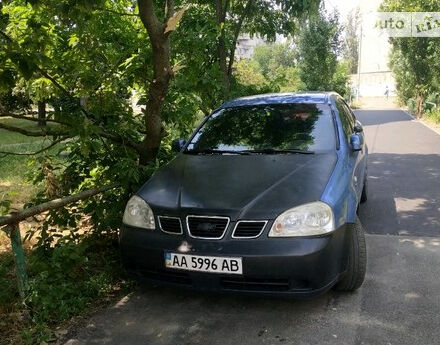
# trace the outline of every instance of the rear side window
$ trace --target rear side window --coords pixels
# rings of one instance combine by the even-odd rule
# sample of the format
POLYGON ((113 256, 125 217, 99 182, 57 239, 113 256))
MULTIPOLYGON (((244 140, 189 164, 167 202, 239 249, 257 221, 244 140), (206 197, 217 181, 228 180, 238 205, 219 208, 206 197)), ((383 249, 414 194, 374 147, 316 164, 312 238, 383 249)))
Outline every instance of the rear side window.
POLYGON ((343 128, 344 133, 347 140, 348 141, 350 136, 353 132, 355 121, 348 107, 342 100, 338 99, 336 102, 337 108, 339 113, 343 128))

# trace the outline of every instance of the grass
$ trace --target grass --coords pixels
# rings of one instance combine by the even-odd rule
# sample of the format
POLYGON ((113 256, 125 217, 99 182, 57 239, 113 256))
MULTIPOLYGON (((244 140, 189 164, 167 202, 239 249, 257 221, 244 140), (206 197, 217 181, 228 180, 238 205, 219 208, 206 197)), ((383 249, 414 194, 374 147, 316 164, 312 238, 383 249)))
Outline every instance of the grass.
POLYGON ((439 125, 440 123, 440 109, 434 109, 429 111, 424 114, 424 118, 425 118, 429 121, 435 124, 439 125))
MULTIPOLYGON (((29 163, 34 156, 29 156, 7 155, 0 153, 0 201, 7 198, 12 200, 12 207, 18 209, 26 202, 27 202, 35 191, 35 187, 27 180, 27 175, 30 170, 29 163)), ((38 137, 30 137, 2 129, 0 129, 0 152, 10 152, 23 153, 34 152, 46 146, 50 143, 50 138, 38 137)), ((5 124, 18 127, 29 130, 38 130, 39 128, 36 122, 29 121, 7 117, 1 117, 0 121, 5 124)))
MULTIPOLYGON (((27 176, 32 168, 28 165, 32 158, 29 156, 7 155, 0 152, 0 203, 6 200, 11 200, 11 209, 16 210, 20 210, 26 202, 30 201, 36 191, 36 187, 28 180, 27 176)), ((44 147, 50 141, 46 138, 36 137, 29 137, 22 134, 0 129, 0 151, 3 152, 34 152, 44 147)), ((9 117, 1 117, 0 122, 6 124, 29 130, 38 130, 38 126, 36 122, 17 119, 9 117)), ((9 240, 4 233, 0 231, 0 252, 8 250, 9 240)), ((2 209, 0 206, 0 217, 2 214, 2 209)))

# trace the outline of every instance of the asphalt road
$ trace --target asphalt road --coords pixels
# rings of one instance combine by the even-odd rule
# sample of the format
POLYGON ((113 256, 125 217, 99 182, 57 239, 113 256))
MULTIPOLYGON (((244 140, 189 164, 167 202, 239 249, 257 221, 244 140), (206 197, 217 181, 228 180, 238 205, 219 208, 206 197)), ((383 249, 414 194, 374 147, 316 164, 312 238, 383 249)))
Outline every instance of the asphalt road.
POLYGON ((91 318, 66 344, 72 345, 85 344, 143 344, 147 345, 164 344, 237 344, 244 345, 267 344, 359 344, 389 345, 440 344, 440 204, 440 136, 400 111, 369 111, 357 111, 359 118, 364 124, 370 151, 369 174, 369 201, 360 209, 360 218, 367 232, 368 264, 366 280, 362 288, 353 294, 331 293, 311 300, 299 301, 276 299, 206 295, 156 287, 147 287, 123 298, 120 302, 91 318))

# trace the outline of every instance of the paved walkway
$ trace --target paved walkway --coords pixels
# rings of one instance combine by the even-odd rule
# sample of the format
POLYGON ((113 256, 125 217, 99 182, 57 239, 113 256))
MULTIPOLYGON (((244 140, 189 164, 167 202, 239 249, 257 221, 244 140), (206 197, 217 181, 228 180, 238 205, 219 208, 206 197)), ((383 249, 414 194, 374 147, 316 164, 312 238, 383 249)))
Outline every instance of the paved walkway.
POLYGON ((397 104, 397 98, 395 97, 388 97, 390 98, 382 97, 361 97, 359 101, 362 109, 378 109, 385 110, 383 109, 393 110, 399 108, 397 104))

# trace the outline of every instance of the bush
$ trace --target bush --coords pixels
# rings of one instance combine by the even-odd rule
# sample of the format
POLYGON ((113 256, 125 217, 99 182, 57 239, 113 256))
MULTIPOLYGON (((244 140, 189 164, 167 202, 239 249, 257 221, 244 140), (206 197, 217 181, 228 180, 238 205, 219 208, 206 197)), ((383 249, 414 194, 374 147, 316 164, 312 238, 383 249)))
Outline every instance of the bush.
POLYGON ((30 292, 26 302, 31 309, 33 320, 38 323, 49 323, 62 321, 80 313, 93 300, 112 291, 113 287, 122 277, 122 271, 115 239, 95 236, 86 237, 79 244, 69 241, 64 242, 61 240, 55 247, 48 249, 37 249, 29 255, 30 287, 30 292))
POLYGON ((0 113, 5 113, 17 111, 27 111, 31 108, 31 103, 29 99, 26 94, 20 92, 14 93, 11 89, 6 92, 0 92, 0 113))
MULTIPOLYGON (((131 283, 125 279, 120 261, 116 236, 92 235, 85 236, 80 241, 73 241, 69 238, 61 238, 52 248, 42 247, 36 248, 27 255, 29 282, 29 291, 25 303, 29 312, 29 320, 20 322, 22 341, 26 344, 32 344, 51 341, 56 335, 51 329, 61 322, 81 314, 93 303, 99 303, 105 297, 126 292, 131 283)), ((7 318, 9 312, 21 309, 13 271, 14 267, 12 255, 2 255, 0 259, 0 283, 2 287, 0 291, 0 313, 7 318)), ((0 339, 12 335, 1 331, 0 339)))
POLYGON ((432 110, 425 112, 424 117, 431 121, 435 123, 440 124, 440 109, 432 109, 432 110))

